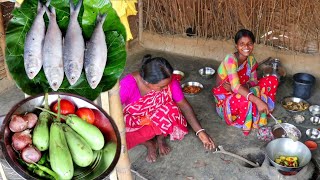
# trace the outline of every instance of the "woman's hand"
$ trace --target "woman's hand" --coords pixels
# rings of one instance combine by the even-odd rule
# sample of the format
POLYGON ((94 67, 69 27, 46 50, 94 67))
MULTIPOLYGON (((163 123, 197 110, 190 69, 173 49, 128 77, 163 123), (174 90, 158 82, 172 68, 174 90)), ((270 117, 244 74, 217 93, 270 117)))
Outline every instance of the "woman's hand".
POLYGON ((269 114, 269 110, 268 106, 265 102, 260 99, 258 99, 256 103, 256 105, 258 109, 259 113, 264 113, 269 114))
POLYGON ((222 85, 227 91, 231 92, 232 88, 231 90, 231 84, 230 83, 226 81, 226 83, 225 81, 222 85))
POLYGON ((211 150, 216 148, 216 147, 211 137, 204 131, 203 131, 199 133, 198 136, 199 138, 202 142, 204 146, 207 150, 211 150))

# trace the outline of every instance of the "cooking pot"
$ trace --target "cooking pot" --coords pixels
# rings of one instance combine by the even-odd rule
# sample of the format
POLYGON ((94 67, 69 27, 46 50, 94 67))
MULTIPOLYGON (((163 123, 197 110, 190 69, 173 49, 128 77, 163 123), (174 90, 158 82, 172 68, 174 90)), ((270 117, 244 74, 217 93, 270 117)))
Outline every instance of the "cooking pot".
MULTIPOLYGON (((96 125, 104 135, 105 143, 105 147, 98 151, 94 151, 94 156, 96 157, 92 163, 92 164, 87 167, 81 168, 75 166, 73 179, 102 179, 110 174, 116 165, 119 159, 121 146, 120 138, 120 134, 118 129, 115 123, 111 117, 100 107, 96 105, 91 101, 87 99, 80 96, 68 93, 55 92, 49 93, 48 98, 49 105, 56 101, 59 95, 61 99, 67 99, 73 102, 78 108, 83 107, 91 108, 95 114, 95 121, 94 125, 96 125), (116 150, 110 154, 110 143, 116 146, 116 150)), ((19 154, 13 150, 11 143, 11 138, 13 134, 10 130, 8 126, 12 115, 17 114, 22 114, 26 112, 35 112, 37 115, 40 111, 34 108, 37 106, 44 106, 44 94, 39 95, 30 97, 21 101, 14 106, 5 117, 1 127, 0 137, 1 137, 0 143, 4 157, 8 163, 18 174, 26 179, 30 179, 35 180, 40 178, 35 175, 31 173, 23 166, 18 162, 19 154)))
POLYGON ((297 172, 299 171, 310 162, 312 156, 310 151, 308 147, 304 144, 299 141, 293 141, 292 139, 288 138, 277 138, 279 139, 275 139, 268 143, 266 147, 266 153, 269 160, 274 167, 279 170, 287 172, 297 172), (298 167, 288 167, 277 164, 275 161, 276 157, 277 158, 281 156, 294 156, 298 157, 298 167))

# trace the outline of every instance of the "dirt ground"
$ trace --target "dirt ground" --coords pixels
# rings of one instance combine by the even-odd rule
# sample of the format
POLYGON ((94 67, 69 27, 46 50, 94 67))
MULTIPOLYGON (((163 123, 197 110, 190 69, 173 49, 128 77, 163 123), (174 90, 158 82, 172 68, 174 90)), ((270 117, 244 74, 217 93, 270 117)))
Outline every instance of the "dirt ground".
MULTIPOLYGON (((204 149, 201 142, 195 135, 192 129, 189 128, 189 134, 181 141, 171 141, 167 138, 168 143, 172 149, 169 155, 165 156, 159 157, 155 163, 150 164, 145 161, 146 153, 146 148, 142 146, 138 146, 129 151, 134 179, 169 180, 173 179, 190 180, 201 180, 250 179, 254 180, 261 179, 265 180, 280 179, 317 179, 316 173, 319 173, 319 148, 311 153, 314 155, 312 161, 302 170, 298 174, 291 176, 284 176, 271 166, 264 154, 267 142, 262 141, 257 138, 257 130, 252 130, 249 136, 244 136, 240 129, 228 126, 220 119, 215 111, 214 99, 210 92, 215 82, 215 77, 211 79, 205 79, 199 76, 198 70, 206 65, 217 69, 218 63, 211 60, 194 58, 162 52, 153 51, 139 47, 129 51, 125 70, 123 76, 138 69, 140 61, 144 54, 150 54, 154 56, 161 56, 169 60, 175 69, 183 71, 186 75, 182 82, 195 81, 202 83, 204 87, 203 91, 197 95, 186 95, 187 99, 193 107, 198 119, 207 132, 214 140, 216 144, 222 146, 225 150, 241 156, 253 162, 258 162, 260 166, 255 168, 249 167, 249 165, 233 157, 222 154, 215 154, 204 149)), ((277 101, 276 108, 273 114, 277 119, 296 125, 302 133, 300 141, 304 142, 307 138, 305 132, 307 128, 315 127, 309 120, 311 114, 307 111, 299 113, 304 116, 306 120, 300 124, 296 124, 292 119, 295 114, 287 112, 280 104, 282 98, 291 95, 293 90, 292 82, 292 78, 288 76, 280 86, 277 95, 277 101)), ((0 115, 6 114, 14 104, 18 102, 24 98, 24 94, 15 86, 11 86, 5 91, 0 93, 0 115)), ((307 100, 311 104, 319 104, 320 94, 318 82, 313 89, 311 98, 307 100)), ((5 161, 1 159, 7 173, 12 173, 11 169, 5 161)), ((270 118, 268 125, 269 127, 275 124, 270 118)))

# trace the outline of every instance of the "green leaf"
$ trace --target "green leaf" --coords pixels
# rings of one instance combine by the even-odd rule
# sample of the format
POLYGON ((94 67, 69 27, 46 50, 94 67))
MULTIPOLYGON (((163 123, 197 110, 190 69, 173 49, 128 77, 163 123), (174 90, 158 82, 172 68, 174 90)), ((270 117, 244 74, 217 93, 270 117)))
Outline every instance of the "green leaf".
MULTIPOLYGON (((78 20, 82 28, 85 41, 89 40, 95 27, 96 18, 98 14, 107 14, 107 17, 103 27, 106 37, 106 41, 108 49, 108 55, 107 62, 101 82, 96 89, 91 89, 86 79, 84 69, 77 83, 71 86, 65 77, 58 91, 76 94, 87 98, 93 100, 99 96, 101 92, 107 91, 113 87, 121 75, 124 69, 126 60, 126 50, 125 45, 126 33, 125 29, 115 11, 112 7, 109 0, 89 0, 84 1, 79 14, 78 20)), ((40 93, 53 91, 47 81, 43 69, 32 81, 28 78, 25 72, 23 54, 25 37, 31 26, 37 12, 37 0, 28 0, 23 3, 20 8, 16 8, 12 13, 13 17, 9 23, 6 32, 6 42, 7 46, 6 51, 6 61, 11 75, 20 89, 25 93, 31 95, 35 95, 40 93)), ((52 0, 50 6, 53 6, 56 10, 58 24, 63 34, 65 34, 69 20, 69 0, 52 0)), ((43 16, 48 25, 48 19, 46 15, 43 16)), ((75 0, 75 5, 79 0, 75 0)))

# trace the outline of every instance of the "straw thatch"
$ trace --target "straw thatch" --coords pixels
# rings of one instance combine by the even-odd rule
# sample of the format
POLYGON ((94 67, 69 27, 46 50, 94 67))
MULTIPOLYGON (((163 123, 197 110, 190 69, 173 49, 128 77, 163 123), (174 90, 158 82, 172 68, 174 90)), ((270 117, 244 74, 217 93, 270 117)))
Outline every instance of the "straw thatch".
POLYGON ((214 39, 232 39, 237 31, 242 28, 250 29, 255 34, 257 43, 268 45, 283 49, 307 53, 317 53, 319 49, 320 7, 320 0, 143 0, 144 31, 151 31, 159 34, 182 35, 194 36, 194 37, 214 39))

